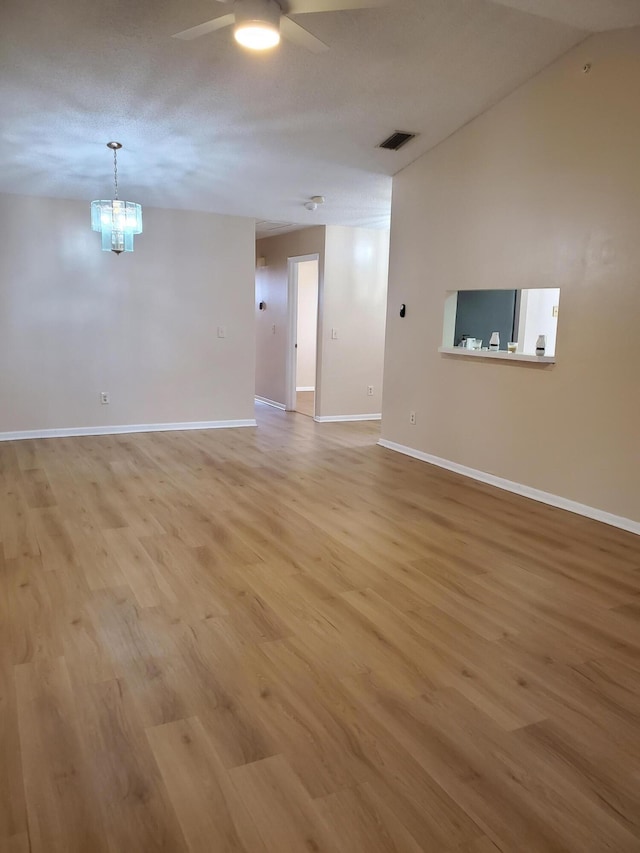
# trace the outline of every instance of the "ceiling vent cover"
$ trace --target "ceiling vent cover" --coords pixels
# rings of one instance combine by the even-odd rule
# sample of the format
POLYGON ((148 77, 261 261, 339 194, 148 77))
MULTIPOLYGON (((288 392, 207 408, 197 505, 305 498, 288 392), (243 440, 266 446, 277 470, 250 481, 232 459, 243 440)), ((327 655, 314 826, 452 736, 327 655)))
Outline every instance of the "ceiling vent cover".
POLYGON ((401 148, 416 137, 417 134, 411 132, 399 131, 395 131, 394 133, 381 143, 378 147, 384 149, 396 151, 401 148))
POLYGON ((256 221, 256 230, 262 232, 269 232, 292 228, 291 223, 263 220, 256 221))

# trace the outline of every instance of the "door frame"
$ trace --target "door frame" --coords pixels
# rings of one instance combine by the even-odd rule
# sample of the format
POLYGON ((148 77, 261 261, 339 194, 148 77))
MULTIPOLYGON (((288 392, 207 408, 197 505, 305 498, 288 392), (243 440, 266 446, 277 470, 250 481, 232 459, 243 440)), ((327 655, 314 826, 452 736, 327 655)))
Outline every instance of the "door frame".
POLYGON ((298 293, 298 265, 303 262, 318 261, 318 295, 316 333, 316 371, 314 401, 314 417, 317 410, 320 377, 319 362, 321 286, 320 261, 320 252, 305 255, 288 257, 288 286, 287 290, 288 308, 287 349, 285 380, 286 385, 285 406, 287 411, 295 411, 296 399, 296 360, 298 293))

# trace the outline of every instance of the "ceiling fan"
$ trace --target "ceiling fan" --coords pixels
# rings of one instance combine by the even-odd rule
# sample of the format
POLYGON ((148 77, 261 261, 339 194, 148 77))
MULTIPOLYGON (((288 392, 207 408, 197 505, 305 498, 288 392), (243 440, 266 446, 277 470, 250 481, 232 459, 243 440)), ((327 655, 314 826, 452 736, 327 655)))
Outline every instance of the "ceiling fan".
POLYGON ((233 26, 235 39, 243 46, 256 50, 263 50, 276 46, 280 41, 281 36, 314 53, 320 53, 330 50, 328 46, 294 21, 290 16, 308 13, 318 13, 379 7, 389 4, 390 0, 217 0, 232 6, 232 12, 175 34, 174 38, 191 40, 229 26, 233 26))

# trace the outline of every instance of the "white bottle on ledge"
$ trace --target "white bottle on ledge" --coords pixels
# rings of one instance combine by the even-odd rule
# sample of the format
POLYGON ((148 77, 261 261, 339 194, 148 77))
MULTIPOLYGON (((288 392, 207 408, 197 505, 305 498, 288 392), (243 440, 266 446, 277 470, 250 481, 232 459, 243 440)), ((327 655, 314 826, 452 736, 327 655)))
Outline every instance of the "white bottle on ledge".
POLYGON ((489 342, 489 351, 498 351, 500 346, 500 339, 499 332, 492 332, 489 342))
POLYGON ((536 344, 536 356, 544 356, 546 348, 546 337, 544 334, 540 334, 537 339, 536 344))

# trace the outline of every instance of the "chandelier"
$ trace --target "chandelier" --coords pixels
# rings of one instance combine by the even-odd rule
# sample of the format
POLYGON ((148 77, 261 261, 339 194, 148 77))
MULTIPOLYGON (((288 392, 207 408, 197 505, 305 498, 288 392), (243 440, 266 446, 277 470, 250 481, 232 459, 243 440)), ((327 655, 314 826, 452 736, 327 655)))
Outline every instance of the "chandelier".
POLYGON ((120 142, 108 142, 106 146, 113 151, 114 163, 114 200, 96 200, 91 202, 91 218, 92 230, 102 233, 102 250, 117 253, 134 251, 134 235, 142 233, 142 209, 140 204, 119 200, 118 193, 117 151, 123 147, 120 142))

